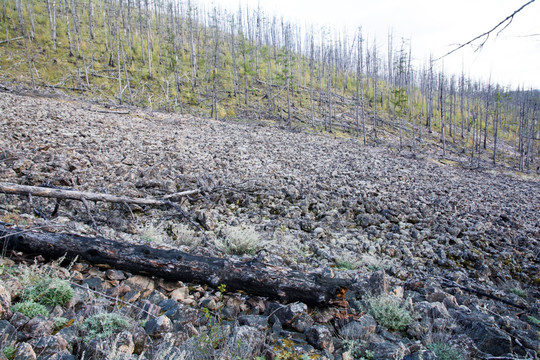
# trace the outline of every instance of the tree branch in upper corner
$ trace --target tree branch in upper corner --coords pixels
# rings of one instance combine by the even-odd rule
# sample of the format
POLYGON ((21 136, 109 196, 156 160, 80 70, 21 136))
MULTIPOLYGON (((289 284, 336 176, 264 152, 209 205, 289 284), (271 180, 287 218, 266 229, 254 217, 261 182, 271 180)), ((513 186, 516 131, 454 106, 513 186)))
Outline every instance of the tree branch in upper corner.
POLYGON ((470 44, 479 39, 486 37, 478 47, 477 50, 481 49, 487 41, 492 32, 493 32, 499 28, 502 27, 497 33, 497 36, 510 25, 513 20, 514 16, 521 11, 527 6, 536 1, 537 0, 530 0, 512 13, 512 14, 508 16, 491 29, 477 36, 465 43, 460 45, 442 56, 434 60, 436 61, 440 60, 470 44))

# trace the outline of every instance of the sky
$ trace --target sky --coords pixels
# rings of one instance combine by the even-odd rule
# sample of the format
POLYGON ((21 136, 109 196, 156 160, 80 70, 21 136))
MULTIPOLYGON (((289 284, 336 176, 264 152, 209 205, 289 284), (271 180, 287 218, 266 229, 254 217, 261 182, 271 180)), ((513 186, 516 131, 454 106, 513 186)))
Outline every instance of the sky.
MULTIPOLYGON (((418 66, 427 62, 431 53, 436 58, 492 28, 506 17, 525 4, 529 0, 454 0, 450 1, 434 0, 194 0, 205 6, 217 5, 225 9, 236 10, 240 4, 256 9, 259 3, 265 14, 281 16, 306 28, 310 26, 327 26, 341 32, 348 31, 352 34, 360 26, 370 42, 375 38, 380 47, 379 54, 386 53, 388 33, 392 33, 394 47, 398 48, 402 38, 411 42, 413 59, 418 66)), ((446 57, 437 63, 448 73, 461 74, 462 68, 468 77, 476 80, 491 81, 504 86, 532 88, 540 89, 540 1, 536 1, 526 7, 514 17, 513 22, 502 32, 498 35, 494 33, 480 51, 475 51, 475 47, 468 46, 446 57)))

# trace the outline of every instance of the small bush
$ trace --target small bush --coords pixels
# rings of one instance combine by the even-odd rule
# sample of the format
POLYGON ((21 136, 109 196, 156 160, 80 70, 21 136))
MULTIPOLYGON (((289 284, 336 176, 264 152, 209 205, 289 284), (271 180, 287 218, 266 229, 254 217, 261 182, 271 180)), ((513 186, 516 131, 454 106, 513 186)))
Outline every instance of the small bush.
POLYGON ((358 268, 359 264, 356 262, 344 259, 337 259, 336 262, 336 268, 340 270, 353 270, 358 268))
POLYGON ((527 294, 524 290, 521 289, 516 287, 511 289, 510 292, 523 298, 526 298, 527 294))
POLYGON ((44 315, 42 316, 49 317, 49 312, 45 306, 39 303, 32 301, 24 301, 16 304, 11 307, 11 312, 19 312, 30 318, 33 318, 39 315, 44 315))
POLYGON ((85 341, 89 341, 96 338, 107 338, 128 328, 129 324, 130 324, 128 319, 116 313, 103 313, 95 315, 89 317, 84 320, 81 326, 85 341))
POLYGON ((412 322, 412 318, 409 312, 405 307, 401 305, 399 299, 388 296, 381 295, 376 297, 370 297, 366 299, 366 304, 368 308, 368 313, 372 315, 376 319, 378 323, 387 328, 393 330, 403 330, 412 322))
POLYGON ((352 355, 354 359, 363 360, 372 360, 374 357, 374 353, 366 348, 367 344, 363 341, 361 343, 355 340, 342 340, 342 344, 345 349, 352 355))
POLYGON ((261 242, 259 234, 252 228, 243 226, 230 227, 225 230, 223 238, 216 240, 216 246, 226 253, 238 255, 249 254, 253 254, 261 248, 261 242))
POLYGON ((57 278, 45 278, 37 281, 35 284, 30 286, 23 291, 23 298, 26 300, 37 302, 41 304, 53 307, 57 305, 65 306, 74 296, 74 292, 68 281, 57 278))
POLYGON ((2 351, 4 355, 7 359, 13 359, 15 356, 16 351, 15 347, 11 346, 5 346, 2 351))
POLYGON ((461 354, 456 350, 449 346, 449 345, 441 343, 433 343, 429 345, 428 346, 429 349, 434 352, 438 359, 443 360, 463 360, 463 358, 461 354))

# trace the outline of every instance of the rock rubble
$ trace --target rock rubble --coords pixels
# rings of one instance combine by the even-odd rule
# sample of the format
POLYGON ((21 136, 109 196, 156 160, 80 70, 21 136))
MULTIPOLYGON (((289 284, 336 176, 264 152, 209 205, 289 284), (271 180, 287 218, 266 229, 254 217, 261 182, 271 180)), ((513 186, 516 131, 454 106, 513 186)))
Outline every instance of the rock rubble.
POLYGON ((3 93, 0 99, 0 180, 19 184, 56 186, 135 197, 159 197, 179 191, 201 189, 203 195, 182 199, 183 210, 206 234, 195 246, 178 242, 173 229, 187 221, 172 210, 98 203, 85 205, 74 201, 61 201, 56 212, 54 200, 0 195, 0 220, 23 226, 42 226, 45 230, 103 236, 136 243, 151 242, 163 247, 178 247, 203 255, 230 256, 213 243, 227 226, 252 226, 261 236, 263 247, 256 255, 238 256, 245 261, 255 256, 258 261, 299 270, 315 269, 325 275, 354 279, 357 285, 347 293, 343 303, 327 309, 313 309, 301 304, 280 304, 242 294, 226 293, 198 284, 179 284, 77 262, 67 269, 78 299, 64 308, 49 311, 72 322, 58 331, 45 316, 31 319, 10 310, 22 291, 16 277, 4 272, 0 277, 0 341, 3 347, 13 346, 19 359, 68 359, 83 356, 98 358, 113 348, 131 358, 157 358, 161 352, 188 358, 224 358, 226 350, 248 359, 255 353, 272 358, 287 352, 331 359, 373 358, 378 359, 436 359, 431 343, 447 343, 465 358, 516 357, 536 359, 540 348, 538 336, 540 313, 540 179, 497 169, 471 170, 463 166, 464 159, 443 159, 429 152, 407 159, 384 148, 364 147, 354 139, 282 129, 262 123, 223 122, 133 109, 130 115, 95 113, 96 104, 3 93), (127 314, 132 321, 128 332, 120 332, 105 340, 81 341, 80 323, 102 310, 127 314), (413 318, 403 331, 392 331, 369 313, 364 300, 376 295, 393 297, 404 306, 413 318), (106 301, 95 294, 107 295, 106 301))

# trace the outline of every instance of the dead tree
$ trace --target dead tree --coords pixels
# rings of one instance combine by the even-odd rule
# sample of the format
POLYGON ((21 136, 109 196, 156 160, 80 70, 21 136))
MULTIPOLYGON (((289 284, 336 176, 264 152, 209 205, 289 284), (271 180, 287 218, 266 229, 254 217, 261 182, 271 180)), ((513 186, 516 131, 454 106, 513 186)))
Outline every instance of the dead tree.
POLYGON ((173 249, 159 249, 148 246, 110 240, 102 237, 89 237, 58 233, 38 232, 16 228, 0 222, 0 245, 5 251, 16 250, 31 255, 40 255, 47 259, 55 259, 63 257, 69 260, 76 258, 95 264, 103 264, 117 269, 150 276, 156 276, 168 280, 207 284, 214 287, 224 283, 229 291, 243 291, 253 295, 262 296, 287 302, 299 301, 311 305, 326 305, 353 285, 350 280, 324 277, 318 273, 294 271, 287 268, 269 265, 260 262, 255 258, 248 261, 241 261, 233 259, 197 256, 173 249))

